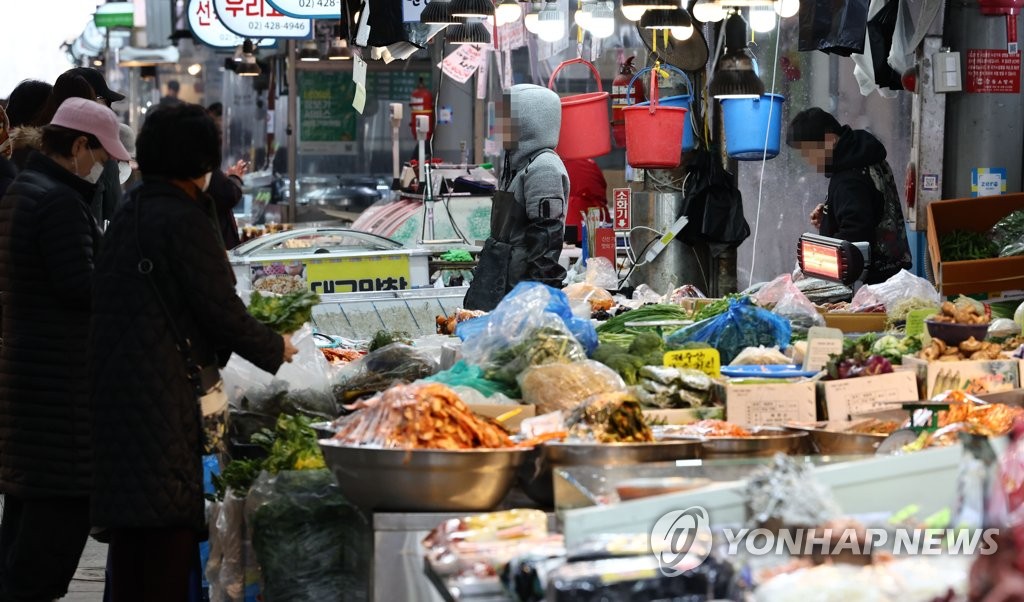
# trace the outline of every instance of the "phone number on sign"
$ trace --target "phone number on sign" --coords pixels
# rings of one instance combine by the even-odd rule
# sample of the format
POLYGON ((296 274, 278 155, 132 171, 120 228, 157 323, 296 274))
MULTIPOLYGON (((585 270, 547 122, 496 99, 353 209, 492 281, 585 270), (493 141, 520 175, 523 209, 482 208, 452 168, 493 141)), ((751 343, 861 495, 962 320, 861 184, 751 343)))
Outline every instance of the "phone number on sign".
POLYGON ((302 8, 334 8, 339 7, 338 0, 299 0, 298 5, 302 8))
POLYGON ((287 30, 304 31, 307 27, 307 23, 279 22, 273 22, 251 21, 248 24, 248 28, 252 31, 260 32, 264 31, 287 30))

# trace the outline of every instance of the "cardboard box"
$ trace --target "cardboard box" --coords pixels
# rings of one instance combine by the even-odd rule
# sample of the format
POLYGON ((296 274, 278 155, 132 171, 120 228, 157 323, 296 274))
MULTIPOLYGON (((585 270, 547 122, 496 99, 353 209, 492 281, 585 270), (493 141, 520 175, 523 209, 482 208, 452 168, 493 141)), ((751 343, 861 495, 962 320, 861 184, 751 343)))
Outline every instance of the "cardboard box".
POLYGON ((816 391, 814 382, 792 382, 784 381, 776 383, 736 384, 728 383, 723 386, 727 421, 742 425, 753 426, 768 426, 781 425, 791 421, 807 422, 816 420, 816 391))
POLYGON ((966 261, 944 261, 940 252, 939 241, 942 236, 954 230, 985 232, 999 220, 1015 210, 1024 209, 1024 193, 995 196, 937 201, 929 204, 927 208, 927 242, 934 276, 940 293, 946 296, 960 294, 983 294, 996 295, 1003 291, 1024 289, 1024 257, 1013 257, 966 261))
POLYGON ((519 427, 523 420, 536 416, 536 406, 529 404, 509 405, 511 404, 466 404, 472 411, 481 416, 488 418, 495 418, 501 415, 516 409, 522 409, 519 413, 512 417, 506 420, 502 423, 506 428, 513 432, 519 431, 519 427))
POLYGON ((893 403, 920 400, 917 376, 915 370, 901 370, 888 374, 853 378, 819 383, 818 388, 824 410, 823 420, 848 420, 853 415, 889 409, 893 403))
POLYGON ((920 399, 928 399, 945 390, 962 390, 978 395, 1002 392, 1018 388, 1020 383, 1020 361, 1016 359, 981 361, 954 361, 946 362, 938 361, 928 362, 912 356, 903 356, 903 366, 917 369, 919 382, 923 387, 920 399))
POLYGON ((886 330, 887 314, 883 312, 829 312, 823 314, 826 327, 836 328, 846 333, 880 332, 886 330))

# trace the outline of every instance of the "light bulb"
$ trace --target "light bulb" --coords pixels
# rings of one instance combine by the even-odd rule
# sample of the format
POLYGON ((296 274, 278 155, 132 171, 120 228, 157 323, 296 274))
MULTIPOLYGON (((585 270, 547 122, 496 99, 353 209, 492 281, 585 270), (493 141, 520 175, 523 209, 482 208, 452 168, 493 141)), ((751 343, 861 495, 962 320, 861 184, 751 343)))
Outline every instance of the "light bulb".
POLYGON ((724 7, 710 0, 699 0, 693 7, 691 11, 692 16, 703 23, 718 22, 724 19, 726 15, 726 11, 724 7))
POLYGON ((787 18, 792 17, 798 14, 800 8, 800 4, 799 0, 775 0, 774 7, 775 12, 782 18, 787 18))
POLYGON ((539 33, 539 13, 528 13, 524 19, 524 26, 530 33, 537 34, 539 33))
POLYGON ((765 33, 772 31, 775 27, 776 15, 773 9, 768 6, 755 6, 750 8, 749 17, 749 26, 754 32, 765 33))
POLYGON ((587 6, 582 9, 577 9, 574 13, 574 23, 585 30, 589 31, 592 13, 587 10, 587 6))
POLYGON ((538 26, 538 37, 545 42, 555 42, 561 40, 566 34, 566 29, 564 20, 560 18, 546 19, 540 19, 538 26))
POLYGON ((671 36, 676 40, 680 41, 684 41, 688 39, 692 36, 694 32, 694 28, 691 26, 684 27, 671 27, 670 30, 671 36))
POLYGON ((646 11, 646 7, 642 6, 621 6, 622 13, 625 18, 631 21, 639 21, 640 19, 646 11))
POLYGON ((599 3, 592 9, 592 16, 590 20, 590 31, 593 37, 598 39, 609 37, 615 32, 615 26, 614 7, 609 3, 599 3))
POLYGON ((515 23, 520 17, 522 13, 522 9, 517 0, 504 0, 495 8, 495 16, 498 24, 501 25, 515 23))
POLYGON ((202 65, 198 63, 194 63, 188 67, 187 71, 190 75, 195 76, 199 74, 202 70, 202 65))

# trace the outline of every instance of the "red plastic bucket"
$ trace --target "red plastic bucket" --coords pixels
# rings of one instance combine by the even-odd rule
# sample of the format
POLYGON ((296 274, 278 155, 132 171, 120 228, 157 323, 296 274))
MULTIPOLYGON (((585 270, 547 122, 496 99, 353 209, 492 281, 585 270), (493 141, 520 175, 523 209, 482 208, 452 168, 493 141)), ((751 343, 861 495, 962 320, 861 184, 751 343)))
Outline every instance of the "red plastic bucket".
POLYGON ((578 63, 586 65, 591 71, 597 81, 598 92, 594 92, 561 97, 562 118, 558 144, 555 151, 563 159, 582 159, 598 157, 611 151, 609 107, 610 94, 602 89, 601 78, 596 68, 589 62, 580 58, 563 61, 554 71, 549 80, 549 89, 554 90, 555 80, 560 70, 569 65, 578 63))
POLYGON ((650 97, 650 104, 645 106, 628 106, 623 109, 626 134, 626 159, 628 164, 635 168, 674 168, 681 164, 681 149, 687 109, 682 107, 660 105, 658 101, 657 70, 651 70, 650 97))

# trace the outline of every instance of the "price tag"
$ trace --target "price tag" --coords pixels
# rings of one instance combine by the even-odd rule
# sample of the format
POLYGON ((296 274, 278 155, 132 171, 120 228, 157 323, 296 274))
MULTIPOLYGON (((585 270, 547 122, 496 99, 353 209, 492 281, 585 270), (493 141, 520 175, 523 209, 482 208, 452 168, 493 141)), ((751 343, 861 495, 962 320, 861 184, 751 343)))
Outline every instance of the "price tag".
POLYGON ((802 382, 800 383, 733 385, 728 385, 726 389, 726 420, 741 425, 780 425, 789 422, 808 422, 816 419, 816 403, 815 382, 802 382))
POLYGON ((906 336, 918 336, 924 334, 925 330, 925 320, 929 317, 938 313, 940 308, 925 308, 911 311, 908 315, 906 320, 905 331, 906 336))
POLYGON ((829 360, 830 355, 843 353, 843 332, 839 329, 823 327, 811 327, 808 331, 807 347, 803 367, 805 371, 817 371, 823 369, 829 360))
POLYGON ((717 349, 707 348, 703 349, 692 349, 671 351, 666 353, 663 360, 663 364, 670 367, 694 369, 714 377, 720 375, 720 354, 717 349))

